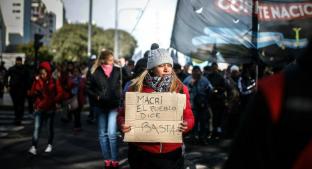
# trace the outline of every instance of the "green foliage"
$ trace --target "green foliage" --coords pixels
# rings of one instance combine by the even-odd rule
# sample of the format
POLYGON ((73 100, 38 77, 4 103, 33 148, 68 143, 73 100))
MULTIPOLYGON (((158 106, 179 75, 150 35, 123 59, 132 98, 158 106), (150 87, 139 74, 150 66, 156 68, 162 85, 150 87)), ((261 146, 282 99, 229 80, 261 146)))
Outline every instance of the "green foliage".
MULTIPOLYGON (((50 48, 55 56, 53 61, 60 62, 65 60, 78 61, 83 61, 87 59, 88 24, 66 24, 59 30, 53 34, 51 41, 51 48, 50 48)), ((103 49, 109 49, 113 51, 114 47, 114 30, 110 29, 105 31, 101 28, 97 27, 93 25, 92 30, 92 46, 91 53, 98 55, 99 51, 103 49)), ((133 55, 137 43, 135 39, 128 33, 124 31, 119 30, 120 38, 120 44, 121 48, 120 52, 122 57, 129 57, 133 55)))
MULTIPOLYGON (((137 46, 137 42, 128 32, 121 30, 119 30, 119 51, 120 57, 129 58, 134 54, 134 51, 137 46)), ((115 30, 113 29, 107 29, 109 30, 105 30, 104 33, 105 34, 107 39, 113 39, 107 44, 107 48, 111 50, 115 49, 114 48, 114 38, 115 30)))
MULTIPOLYGON (((35 60, 35 59, 34 43, 30 42, 26 44, 21 44, 17 46, 17 52, 25 53, 26 58, 30 59, 31 60, 35 60)), ((46 46, 43 46, 39 49, 38 54, 38 60, 41 61, 49 61, 53 59, 53 56, 49 50, 50 49, 46 46)))

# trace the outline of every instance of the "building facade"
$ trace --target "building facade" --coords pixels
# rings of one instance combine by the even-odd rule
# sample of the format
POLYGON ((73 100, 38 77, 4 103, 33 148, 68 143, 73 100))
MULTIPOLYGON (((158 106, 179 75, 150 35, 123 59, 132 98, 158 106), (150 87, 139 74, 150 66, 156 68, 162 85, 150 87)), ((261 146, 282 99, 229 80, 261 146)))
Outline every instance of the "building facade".
POLYGON ((12 46, 17 45, 23 43, 28 43, 31 39, 31 22, 30 18, 31 14, 31 0, 0 0, 0 5, 3 19, 6 30, 5 41, 5 46, 14 45, 12 46))
POLYGON ((28 43, 34 40, 34 34, 38 33, 44 35, 43 44, 48 45, 54 31, 62 27, 65 20, 65 12, 63 2, 62 0, 0 0, 0 10, 2 18, 0 21, 0 33, 5 32, 4 37, 1 33, 0 37, 1 38, 6 38, 0 43, 4 42, 2 46, 5 46, 8 51, 12 51, 11 48, 14 49, 17 45, 22 44, 28 43), (2 20, 3 24, 1 22, 2 20))
POLYGON ((31 17, 32 25, 31 23, 32 36, 33 38, 36 33, 44 35, 44 37, 42 41, 45 45, 48 45, 54 31, 55 33, 56 29, 56 16, 53 12, 49 12, 47 9, 46 5, 40 0, 33 0, 32 4, 31 17))
POLYGON ((44 4, 45 4, 48 11, 54 13, 56 18, 55 21, 56 22, 55 25, 56 25, 55 29, 57 30, 61 28, 65 22, 65 10, 63 0, 42 0, 44 4))
POLYGON ((5 51, 5 45, 6 47, 5 42, 6 38, 5 40, 6 31, 3 18, 2 16, 1 7, 0 10, 0 58, 2 55, 3 51, 5 51))

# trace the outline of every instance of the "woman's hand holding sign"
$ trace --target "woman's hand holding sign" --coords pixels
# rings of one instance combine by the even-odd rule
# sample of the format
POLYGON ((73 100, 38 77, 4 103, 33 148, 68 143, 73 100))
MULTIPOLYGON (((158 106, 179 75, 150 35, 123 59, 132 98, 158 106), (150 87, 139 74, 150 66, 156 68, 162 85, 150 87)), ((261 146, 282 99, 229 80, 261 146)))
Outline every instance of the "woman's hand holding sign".
POLYGON ((130 131, 131 130, 131 126, 124 124, 122 124, 121 127, 121 131, 124 133, 126 133, 130 131))
POLYGON ((179 129, 180 133, 181 131, 182 133, 187 131, 188 127, 187 126, 187 122, 185 121, 182 123, 180 123, 179 129))

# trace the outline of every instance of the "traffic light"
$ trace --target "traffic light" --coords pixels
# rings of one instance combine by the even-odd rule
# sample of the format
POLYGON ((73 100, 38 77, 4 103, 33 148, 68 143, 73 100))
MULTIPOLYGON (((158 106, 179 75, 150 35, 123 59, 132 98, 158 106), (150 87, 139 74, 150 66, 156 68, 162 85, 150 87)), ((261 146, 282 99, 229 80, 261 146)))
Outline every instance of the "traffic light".
POLYGON ((41 42, 41 39, 45 36, 41 34, 37 34, 37 32, 34 36, 34 50, 35 54, 34 52, 35 56, 35 67, 38 68, 38 57, 39 49, 42 45, 43 47, 43 42, 41 42))
POLYGON ((34 45, 35 51, 38 51, 41 46, 43 46, 43 42, 41 42, 41 39, 45 36, 41 34, 37 34, 37 32, 34 36, 34 45))

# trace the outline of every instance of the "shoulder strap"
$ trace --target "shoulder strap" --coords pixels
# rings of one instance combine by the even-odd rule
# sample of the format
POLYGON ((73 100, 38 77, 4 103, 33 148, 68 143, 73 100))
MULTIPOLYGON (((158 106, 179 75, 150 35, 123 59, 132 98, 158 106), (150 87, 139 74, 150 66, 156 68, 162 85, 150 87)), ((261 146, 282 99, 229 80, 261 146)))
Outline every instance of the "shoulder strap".
POLYGON ((271 116, 273 123, 277 123, 279 120, 281 113, 282 101, 284 86, 284 81, 285 79, 284 74, 280 73, 267 77, 263 79, 259 82, 259 89, 264 95, 270 110, 271 116))

